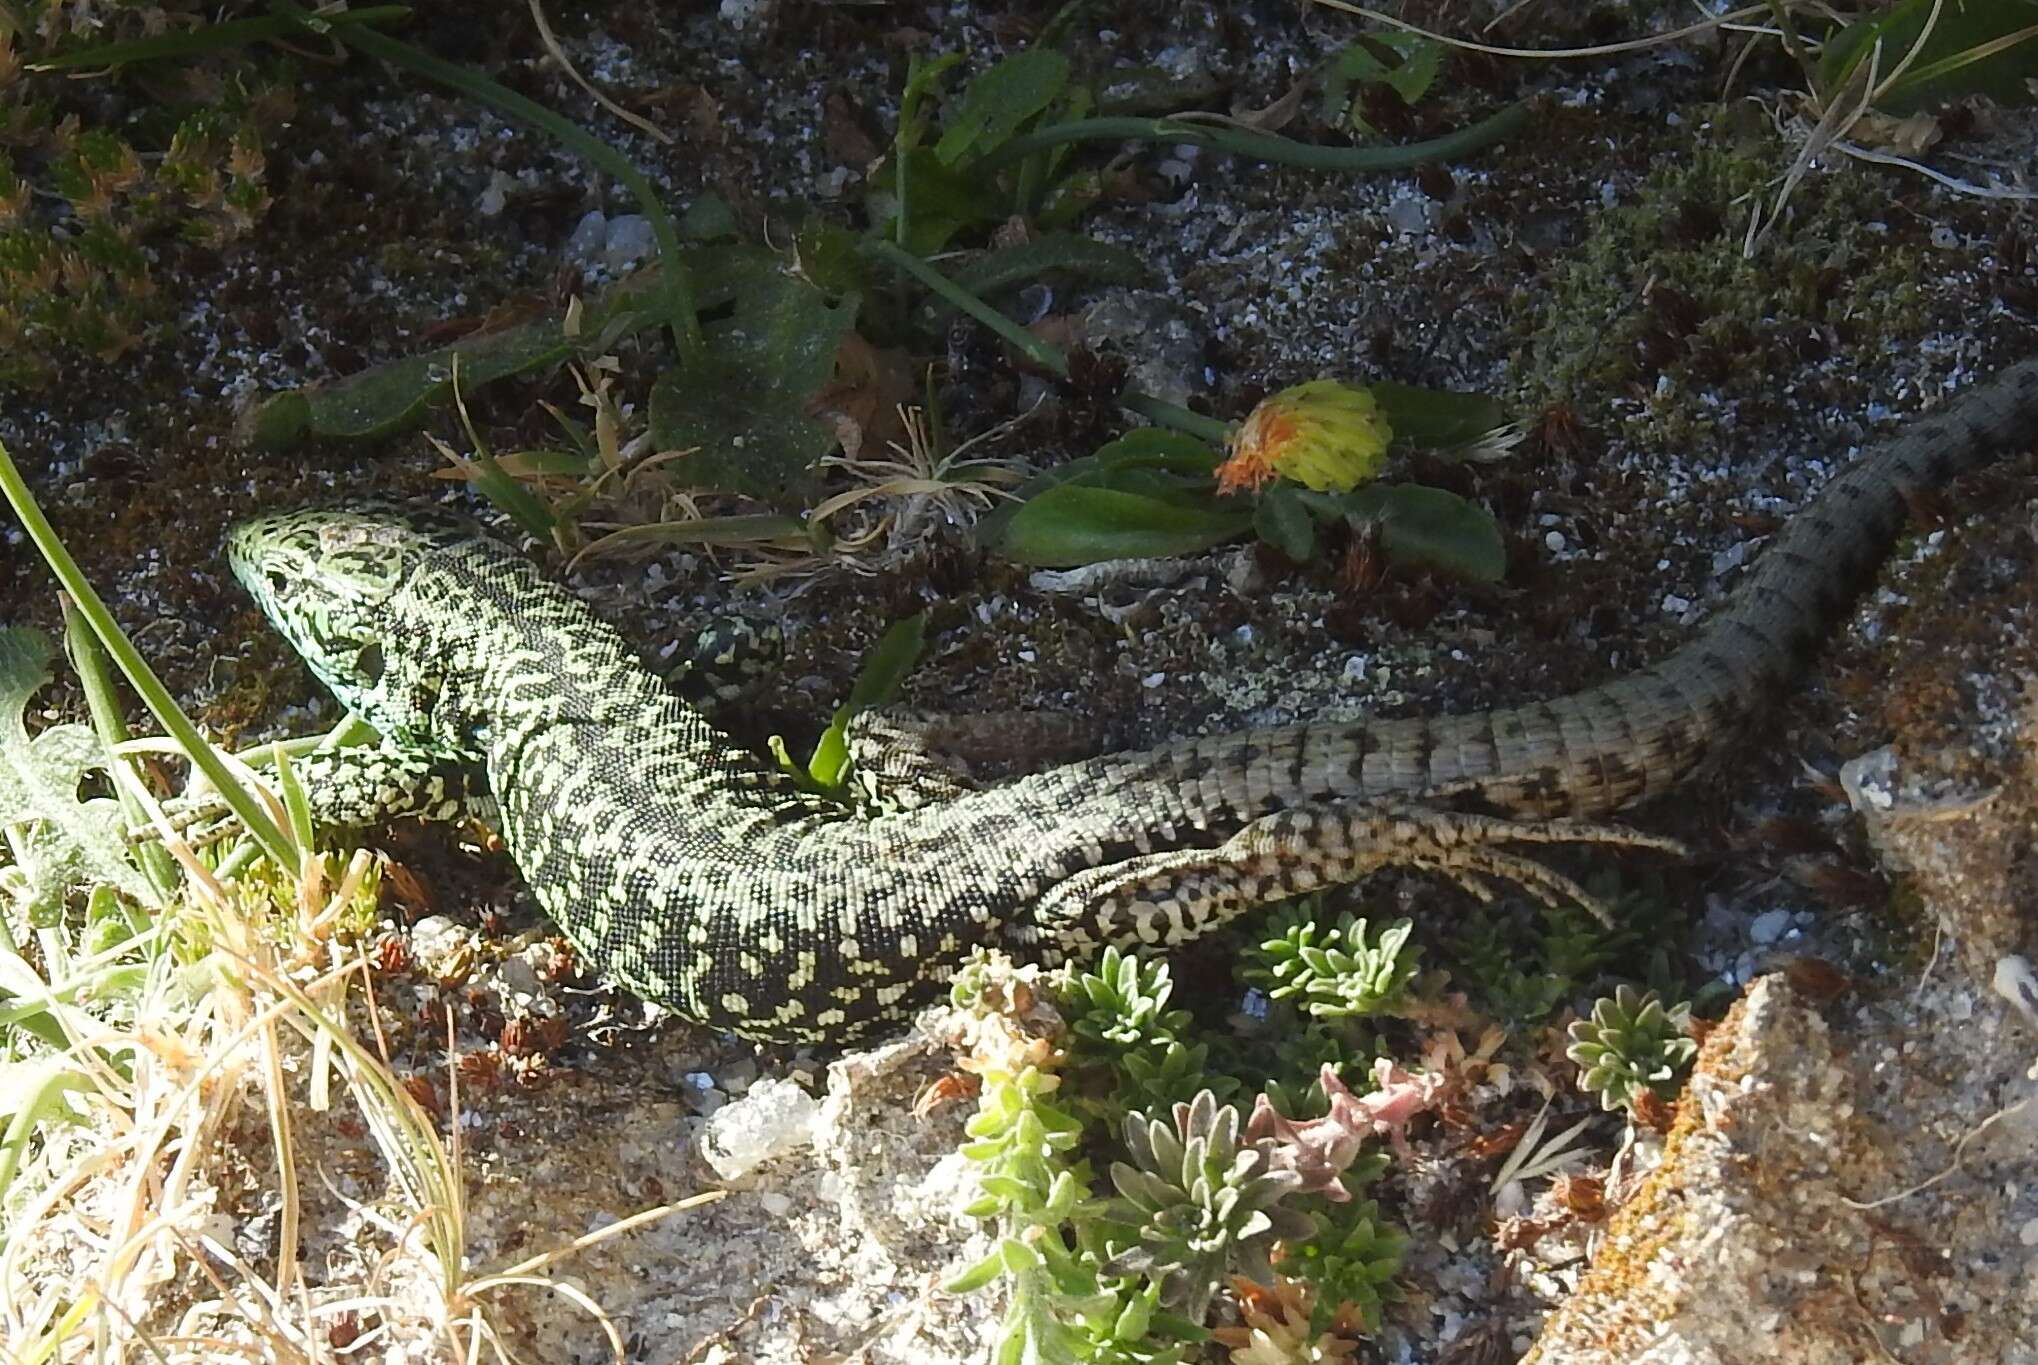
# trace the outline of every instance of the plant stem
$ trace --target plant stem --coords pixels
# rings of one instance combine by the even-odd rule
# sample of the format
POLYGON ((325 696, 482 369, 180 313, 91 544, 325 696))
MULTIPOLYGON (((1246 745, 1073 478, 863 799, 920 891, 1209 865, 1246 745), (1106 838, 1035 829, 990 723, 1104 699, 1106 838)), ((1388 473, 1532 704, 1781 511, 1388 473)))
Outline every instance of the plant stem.
MULTIPOLYGON (((131 737, 113 686, 107 655, 93 631, 67 595, 59 595, 66 626, 66 649, 80 682, 95 729, 111 763, 128 762, 115 747, 131 737)), ((175 894, 183 879, 174 860, 160 843, 130 841, 142 872, 166 905, 175 894)), ((148 817, 135 796, 123 784, 115 783, 115 793, 130 828, 146 825, 148 817)))
POLYGON ((1063 378, 1068 376, 1068 362, 1058 349, 1035 335, 919 258, 890 241, 872 237, 863 244, 863 253, 912 278, 951 305, 980 322, 1042 367, 1063 378))
POLYGON ((1269 162, 1334 172, 1368 172, 1394 170, 1463 156, 1491 145, 1515 133, 1529 120, 1529 106, 1517 103, 1465 129, 1424 142, 1394 147, 1357 147, 1308 144, 1258 131, 1179 117, 1149 118, 1106 117, 1077 120, 1043 127, 1011 139, 977 165, 984 170, 996 170, 1044 148, 1080 141, 1138 141, 1194 145, 1269 162))
POLYGON ((112 615, 56 535, 5 448, 0 443, 0 491, 90 627, 127 680, 167 731, 182 747, 194 766, 210 779, 225 802, 278 867, 294 873, 299 863, 288 839, 183 712, 165 686, 119 628, 112 615))
POLYGON ((1123 407, 1141 415, 1157 425, 1171 428, 1203 440, 1221 449, 1227 445, 1231 438, 1233 423, 1204 415, 1139 391, 1127 390, 1120 395, 1120 402, 1123 407))

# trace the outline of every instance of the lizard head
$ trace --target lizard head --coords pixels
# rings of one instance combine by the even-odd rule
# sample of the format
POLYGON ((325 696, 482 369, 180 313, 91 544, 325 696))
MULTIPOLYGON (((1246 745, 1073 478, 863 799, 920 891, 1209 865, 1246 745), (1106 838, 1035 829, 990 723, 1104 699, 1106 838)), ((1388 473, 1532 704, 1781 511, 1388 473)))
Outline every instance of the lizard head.
POLYGON ((406 634, 396 600, 418 591, 420 574, 445 550, 478 534, 462 517, 402 503, 361 503, 266 514, 238 523, 227 534, 227 553, 233 573, 320 680, 346 705, 386 733, 416 729, 426 718, 418 713, 420 679, 402 676, 391 656, 429 655, 416 640, 403 639, 404 650, 386 648, 393 636, 406 634))

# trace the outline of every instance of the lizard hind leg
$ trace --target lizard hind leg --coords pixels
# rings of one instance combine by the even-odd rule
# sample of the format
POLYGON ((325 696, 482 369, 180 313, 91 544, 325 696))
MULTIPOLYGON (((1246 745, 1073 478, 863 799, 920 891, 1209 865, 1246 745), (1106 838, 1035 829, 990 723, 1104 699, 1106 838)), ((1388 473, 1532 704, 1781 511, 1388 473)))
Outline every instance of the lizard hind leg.
POLYGON ((1357 806, 1335 803, 1294 808, 1251 822, 1218 850, 1320 866, 1320 885, 1343 884, 1385 867, 1400 866, 1436 873, 1454 882, 1483 902, 1493 897, 1486 880, 1511 883, 1547 906, 1576 902, 1610 928, 1614 925, 1607 907, 1572 879, 1506 845, 1562 843, 1657 849, 1684 858, 1690 851, 1679 841, 1618 825, 1559 818, 1523 820, 1418 806, 1357 806))
POLYGON ((1419 807, 1331 803, 1290 808, 1255 820, 1215 848, 1163 851, 1083 871, 1058 883, 1042 898, 1032 916, 1007 930, 1015 946, 1051 962, 1088 956, 1107 945, 1129 948, 1178 944, 1200 936, 1266 903, 1353 881, 1388 867, 1406 867, 1441 875, 1485 903, 1494 897, 1490 882, 1512 883, 1545 904, 1578 903, 1611 927, 1608 909, 1577 882, 1506 844, 1575 843, 1652 848, 1683 856, 1688 851, 1676 841, 1619 826, 1560 819, 1522 821, 1419 807))

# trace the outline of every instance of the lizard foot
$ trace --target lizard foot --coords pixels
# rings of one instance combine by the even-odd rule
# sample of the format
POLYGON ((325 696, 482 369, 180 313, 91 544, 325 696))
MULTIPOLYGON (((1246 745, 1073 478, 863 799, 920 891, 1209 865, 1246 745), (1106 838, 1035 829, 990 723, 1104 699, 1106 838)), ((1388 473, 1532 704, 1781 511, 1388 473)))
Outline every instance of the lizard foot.
POLYGON ((1201 935, 1263 904, 1356 880, 1389 866, 1407 867, 1439 874, 1485 903, 1494 897, 1493 882, 1512 883, 1546 905, 1576 902, 1611 928, 1610 911, 1575 881, 1505 844, 1586 843, 1655 849, 1682 856, 1689 851, 1675 840, 1614 825, 1559 819, 1525 821, 1407 806, 1388 807, 1331 803, 1293 808, 1255 820, 1219 846, 1149 854, 1079 873, 1057 885, 1042 899, 1034 917, 1009 931, 1014 943, 1052 963, 1066 957, 1084 957, 1108 944, 1126 948, 1180 943, 1201 935))

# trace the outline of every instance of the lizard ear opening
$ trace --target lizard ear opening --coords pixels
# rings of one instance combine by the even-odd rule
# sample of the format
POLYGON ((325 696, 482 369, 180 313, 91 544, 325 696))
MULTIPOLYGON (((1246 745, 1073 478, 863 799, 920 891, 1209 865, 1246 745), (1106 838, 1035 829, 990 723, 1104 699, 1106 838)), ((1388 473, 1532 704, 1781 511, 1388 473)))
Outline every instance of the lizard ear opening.
POLYGON ((360 650, 355 659, 355 672, 362 683, 372 686, 380 682, 385 668, 385 658, 382 644, 378 641, 369 643, 360 650))

